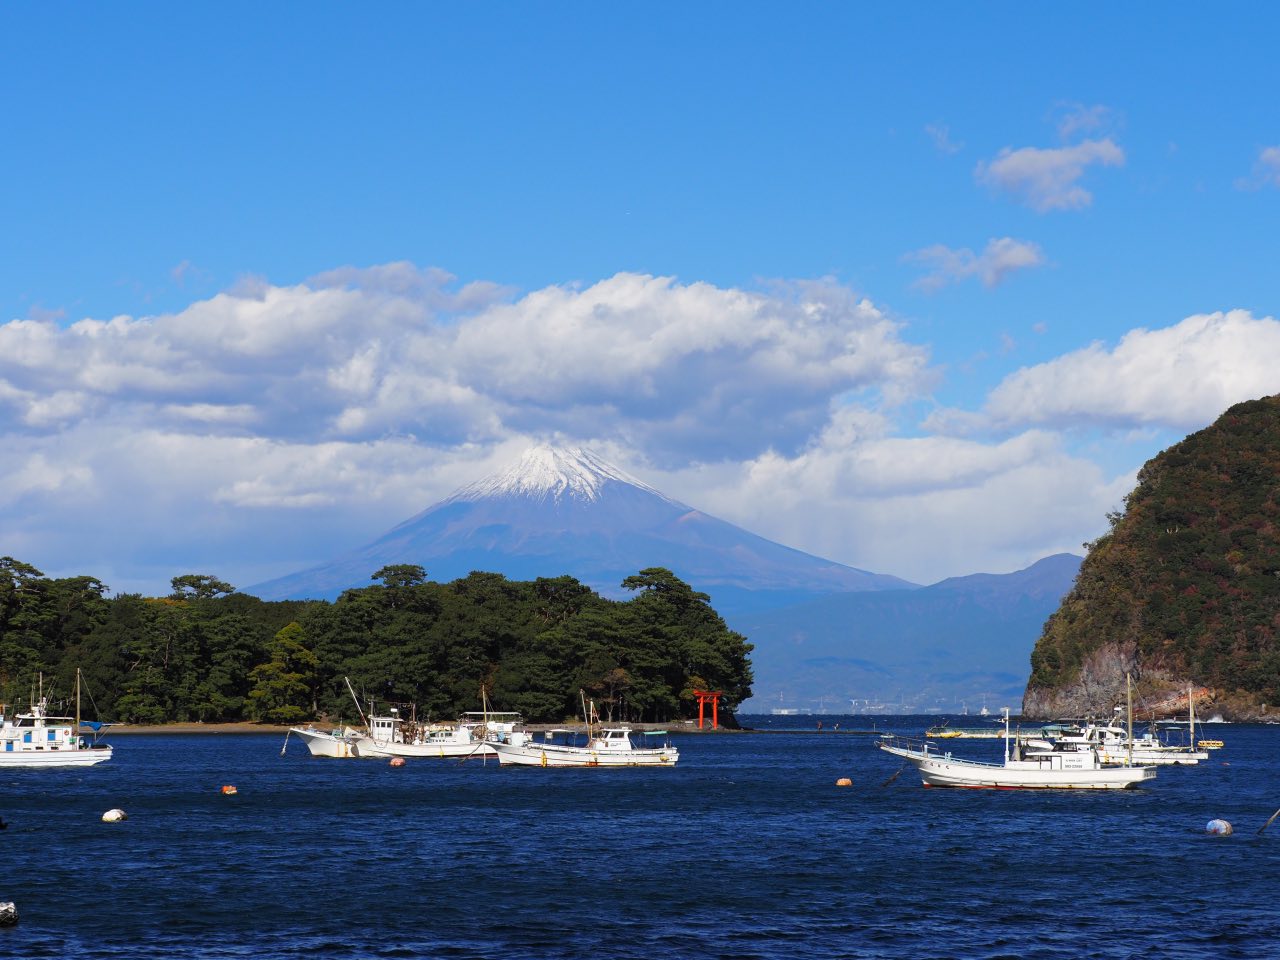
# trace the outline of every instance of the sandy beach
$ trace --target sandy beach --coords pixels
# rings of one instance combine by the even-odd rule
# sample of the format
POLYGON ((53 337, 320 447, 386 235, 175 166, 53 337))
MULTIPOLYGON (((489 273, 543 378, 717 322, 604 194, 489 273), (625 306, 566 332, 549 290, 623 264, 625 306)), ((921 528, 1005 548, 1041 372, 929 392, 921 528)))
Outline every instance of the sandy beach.
POLYGON ((260 734, 283 735, 289 730, 289 725, 268 724, 247 722, 227 723, 206 723, 191 722, 149 725, 139 724, 114 724, 106 729, 111 736, 124 735, 199 734, 260 734))

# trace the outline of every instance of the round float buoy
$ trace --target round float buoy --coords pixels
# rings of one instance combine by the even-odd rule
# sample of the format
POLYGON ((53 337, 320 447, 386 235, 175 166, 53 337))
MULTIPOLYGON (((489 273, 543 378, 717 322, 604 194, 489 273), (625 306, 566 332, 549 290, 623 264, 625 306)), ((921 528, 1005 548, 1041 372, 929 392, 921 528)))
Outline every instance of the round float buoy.
POLYGON ((223 785, 220 792, 224 795, 234 795, 238 793, 237 788, 233 785, 223 785))
POLYGON ((405 765, 405 759, 399 756, 391 758, 389 765, 392 767, 401 767, 405 765))
POLYGON ((844 777, 846 778, 841 778, 836 781, 836 787, 852 787, 852 782, 850 778, 844 777))
POLYGON ((0 926, 9 926, 17 923, 18 915, 15 902, 4 902, 0 904, 0 926))
POLYGON ((1221 819, 1213 819, 1207 823, 1205 830, 1207 834, 1218 836, 1230 836, 1233 832, 1233 827, 1229 822, 1221 819))
POLYGON ((105 812, 102 816, 102 821, 108 823, 115 823, 123 821, 127 819, 126 813, 122 809, 114 808, 105 812))

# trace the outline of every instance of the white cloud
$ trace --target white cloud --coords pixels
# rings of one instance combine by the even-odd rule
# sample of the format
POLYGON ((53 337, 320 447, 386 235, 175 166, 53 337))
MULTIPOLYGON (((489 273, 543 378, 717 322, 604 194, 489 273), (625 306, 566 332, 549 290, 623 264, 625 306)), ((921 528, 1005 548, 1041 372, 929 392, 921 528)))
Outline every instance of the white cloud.
MULTIPOLYGON (((0 510, 0 539, 71 556, 68 566, 109 572, 112 558, 139 552, 188 567, 204 556, 235 555, 237 569, 256 562, 262 578, 316 562, 375 534, 502 463, 535 438, 560 437, 659 465, 753 457, 770 448, 795 453, 824 427, 832 407, 856 397, 864 407, 886 407, 930 388, 927 351, 902 339, 900 323, 838 284, 822 281, 745 291, 625 273, 586 287, 551 287, 516 298, 492 284, 455 285, 448 274, 393 264, 381 269, 332 271, 304 284, 281 288, 253 278, 171 315, 57 323, 52 317, 0 324, 0 431, 10 464, 38 464, 23 471, 11 468, 10 504, 22 500, 23 510, 0 510), (81 484, 74 499, 61 496, 71 482, 81 484)), ((45 556, 32 561, 59 570, 45 556)))
POLYGON ((981 428, 1018 429, 1029 424, 1057 427, 1101 426, 1118 430, 1157 425, 1185 431, 1206 426, 1231 404, 1280 392, 1280 323, 1270 317, 1256 318, 1246 310, 1190 316, 1174 326, 1153 330, 1131 330, 1111 349, 1099 343, 1010 375, 992 391, 980 416, 942 410, 926 424, 931 429, 953 431, 981 428))
MULTIPOLYGON (((1172 419, 1203 426, 1234 399, 1271 392, 1264 359, 1280 355, 1280 325, 1239 312, 1190 319, 1166 331, 1134 331, 1111 351, 1096 346, 1009 377, 981 411, 940 411, 921 431, 903 419, 935 385, 927 354, 884 309, 827 280, 745 291, 624 273, 586 286, 553 286, 517 298, 489 284, 460 286, 444 273, 393 266, 334 272, 290 288, 254 280, 172 315, 59 324, 47 317, 0 324, 0 548, 57 575, 92 572, 114 589, 160 589, 178 572, 209 571, 243 585, 310 566, 359 545, 463 485, 504 465, 536 438, 584 443, 679 499, 787 544, 859 566, 924 581, 975 570, 1011 570, 1095 536, 1131 483, 1068 451, 1054 427, 1094 421, 1132 426, 1172 419), (994 426, 1013 434, 997 441, 960 436, 994 426)), ((998 244, 964 264, 967 275, 986 280, 1021 266, 998 244)))
POLYGON ((432 444, 491 443, 514 432, 611 435, 678 459, 693 450, 750 455, 769 445, 795 450, 821 425, 833 395, 870 390, 888 397, 914 392, 927 378, 927 352, 902 340, 898 322, 842 287, 824 282, 747 291, 624 273, 584 288, 549 287, 513 300, 493 284, 472 284, 453 291, 448 274, 394 263, 383 268, 333 270, 308 284, 280 288, 255 279, 168 316, 82 320, 67 327, 48 321, 21 320, 0 326, 0 405, 15 409, 19 421, 36 430, 90 421, 170 428, 198 423, 205 432, 317 441, 409 434, 432 444))
POLYGON ((979 278, 985 287, 992 288, 1002 283, 1012 272, 1044 265, 1045 261, 1044 253, 1037 244, 1008 237, 990 239, 981 254, 976 254, 969 248, 952 248, 938 244, 907 255, 906 259, 929 264, 929 272, 915 284, 928 291, 934 291, 948 284, 974 277, 979 278))
POLYGON ((1254 163, 1252 172, 1250 176, 1237 181, 1237 185, 1240 189, 1255 190, 1264 187, 1280 187, 1280 146, 1269 146, 1261 149, 1257 158, 1254 163))
POLYGON ((10 506, 33 494, 50 494, 85 488, 92 480, 92 471, 79 464, 60 465, 52 462, 40 451, 8 458, 4 468, 0 470, 0 506, 10 506))
POLYGON ((925 131, 933 142, 936 149, 941 153, 950 154, 958 153, 965 145, 961 142, 951 141, 949 127, 941 124, 930 124, 925 126, 925 131))
POLYGON ((1077 102, 1062 102, 1056 108, 1057 117, 1056 124, 1059 137, 1064 140, 1069 140, 1082 133, 1092 133, 1110 128, 1114 124, 1115 116, 1111 109, 1103 105, 1086 106, 1077 102))
POLYGON ((924 584, 972 571, 1009 572, 1055 552, 1081 552, 1083 539, 1096 537, 1105 527, 1105 512, 1115 509, 1132 485, 1133 474, 1111 479, 1091 460, 1069 454, 1054 434, 1033 430, 996 444, 938 437, 904 438, 863 433, 851 444, 837 425, 796 458, 766 454, 734 470, 701 468, 663 478, 647 476, 648 481, 694 503, 714 503, 720 515, 766 536, 863 569, 892 573, 924 584))
POLYGON ((975 174, 979 182, 1011 194, 1038 212, 1079 209, 1092 204, 1092 194, 1078 183, 1089 165, 1120 166, 1126 161, 1124 151, 1109 138, 1101 140, 1087 140, 1076 145, 1057 148, 1003 148, 993 161, 978 163, 975 174))

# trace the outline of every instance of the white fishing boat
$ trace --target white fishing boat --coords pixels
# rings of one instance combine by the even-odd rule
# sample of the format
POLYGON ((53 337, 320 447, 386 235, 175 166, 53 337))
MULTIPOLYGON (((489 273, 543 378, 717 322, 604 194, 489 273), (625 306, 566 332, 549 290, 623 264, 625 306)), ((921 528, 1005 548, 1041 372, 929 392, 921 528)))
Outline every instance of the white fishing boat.
MULTIPOLYGON (((1190 743, 1175 744, 1160 738, 1154 723, 1142 736, 1133 736, 1131 717, 1128 729, 1120 723, 1118 716, 1109 723, 1087 721, 1072 727, 1067 727, 1056 742, 1059 749, 1096 749, 1104 763, 1118 764, 1125 763, 1144 765, 1194 765, 1209 758, 1207 750, 1197 748, 1193 690, 1188 688, 1190 743)), ((1115 709, 1117 715, 1121 709, 1118 705, 1115 709)))
POLYGON ((1069 729, 1054 741, 1057 749, 1095 750, 1105 764, 1164 765, 1194 765, 1209 758, 1206 751, 1196 749, 1194 745, 1179 745, 1167 743, 1150 731, 1140 736, 1130 736, 1124 727, 1114 722, 1108 723, 1085 722, 1073 730, 1069 729))
POLYGON ((421 723, 411 714, 406 720, 397 707, 388 707, 386 714, 377 714, 372 700, 366 715, 349 679, 344 678, 364 728, 347 725, 329 730, 318 729, 314 726, 290 728, 280 754, 285 754, 289 738, 294 735, 303 740, 312 755, 333 758, 459 758, 492 755, 491 741, 507 738, 523 724, 520 715, 513 712, 477 711, 464 714, 458 722, 453 724, 421 723))
POLYGON ((494 756, 493 742, 511 738, 523 723, 519 713, 483 711, 466 713, 457 724, 422 724, 400 718, 398 710, 393 708, 388 716, 370 716, 369 732, 357 738, 355 746, 359 756, 419 758, 460 758, 494 756))
MULTIPOLYGON (((81 677, 77 669, 76 682, 76 715, 72 717, 49 715, 49 699, 44 695, 41 677, 39 693, 32 696, 29 710, 9 718, 0 707, 0 767, 89 766, 109 760, 113 754, 112 747, 80 735, 81 722, 79 701, 81 677)), ((104 725, 100 723, 89 723, 97 734, 104 725)))
POLYGON ((1010 733, 1008 708, 1004 708, 1005 743, 1003 763, 996 763, 954 758, 949 751, 941 752, 931 743, 889 738, 881 741, 880 748, 914 766, 920 774, 924 786, 1001 789, 1118 789, 1131 788, 1156 776, 1155 768, 1149 766, 1105 765, 1096 750, 1060 750, 1029 747, 1010 733))
POLYGON ((576 731, 548 731, 541 740, 521 731, 514 732, 508 741, 490 743, 502 764, 549 767, 595 767, 674 766, 679 760, 679 751, 666 740, 660 747, 638 746, 632 737, 667 736, 667 731, 643 731, 638 733, 627 725, 615 727, 599 727, 590 732, 582 743, 562 742, 561 737, 579 735, 576 731))
POLYGON ((678 750, 671 745, 667 731, 634 731, 629 725, 601 726, 592 703, 584 703, 584 715, 588 718, 585 731, 559 729, 546 731, 540 740, 522 730, 513 731, 505 740, 492 741, 490 745, 497 754, 501 764, 548 767, 595 767, 674 766, 679 760, 678 750), (664 737, 660 746, 638 745, 634 740, 638 738, 664 737))
POLYGON ((356 758, 361 755, 355 750, 355 743, 363 733, 356 728, 345 726, 323 731, 313 726, 307 727, 293 727, 289 729, 281 754, 286 750, 289 736, 296 736, 303 741, 311 755, 315 757, 338 758, 356 758))

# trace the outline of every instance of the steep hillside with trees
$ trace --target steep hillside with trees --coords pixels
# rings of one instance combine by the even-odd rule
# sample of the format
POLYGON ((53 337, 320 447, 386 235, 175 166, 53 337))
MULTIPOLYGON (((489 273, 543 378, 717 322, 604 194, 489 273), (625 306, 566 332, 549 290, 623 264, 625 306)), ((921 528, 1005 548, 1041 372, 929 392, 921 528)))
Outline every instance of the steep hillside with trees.
POLYGON ((1126 671, 1138 682, 1138 704, 1176 706, 1184 713, 1188 686, 1197 688, 1198 709, 1212 708, 1230 718, 1254 717, 1280 712, 1280 434, 1280 396, 1231 406, 1215 423, 1156 456, 1144 466, 1122 512, 1110 516, 1112 530, 1091 544, 1073 589, 1047 623, 1032 655, 1032 671, 1022 708, 1027 716, 1045 717, 1101 711, 1123 700, 1126 671))
POLYGON ((750 643, 728 628, 703 595, 663 568, 645 569, 622 583, 635 594, 627 602, 604 599, 571 577, 515 581, 479 571, 447 584, 430 581, 420 566, 384 566, 369 587, 345 591, 336 601, 262 601, 206 574, 174 577, 172 594, 161 599, 127 595, 107 599, 105 586, 91 577, 50 579, 28 564, 6 557, 0 560, 0 697, 11 706, 24 704, 37 675, 66 694, 79 667, 104 719, 137 722, 253 720, 290 723, 320 717, 349 717, 355 714, 343 677, 376 701, 415 705, 420 715, 442 720, 479 707, 482 686, 495 708, 521 711, 529 721, 561 721, 575 714, 580 688, 596 699, 603 715, 621 719, 665 721, 691 715, 693 688, 723 689, 729 709, 751 695, 750 643))

